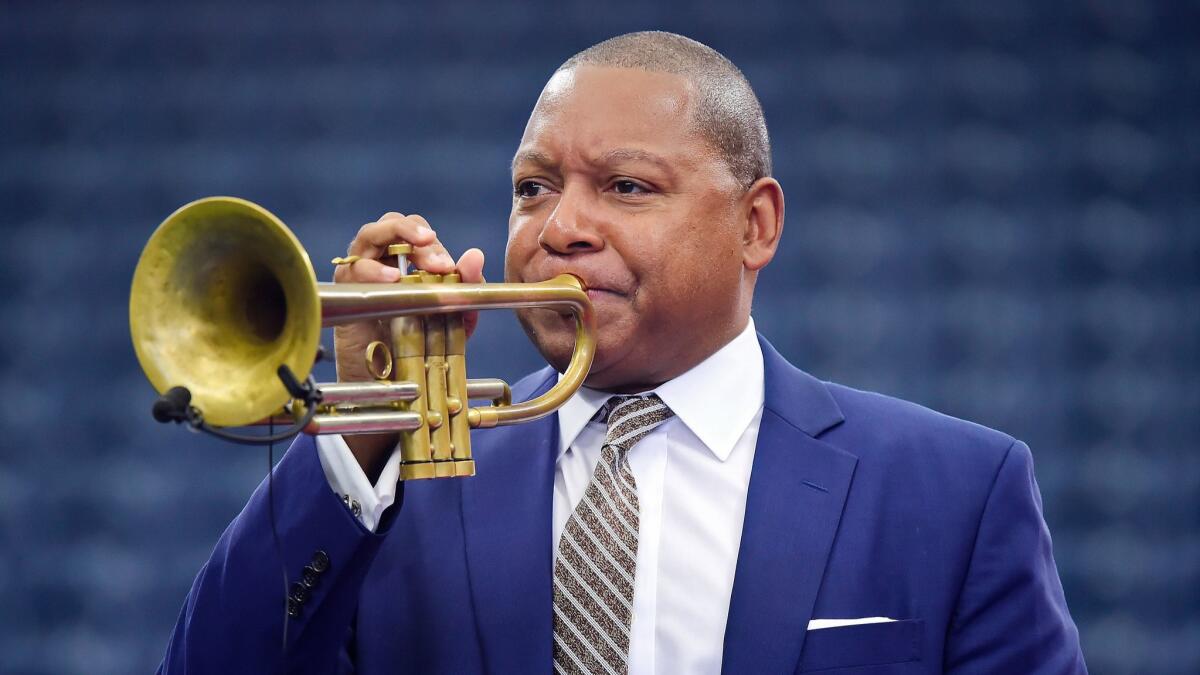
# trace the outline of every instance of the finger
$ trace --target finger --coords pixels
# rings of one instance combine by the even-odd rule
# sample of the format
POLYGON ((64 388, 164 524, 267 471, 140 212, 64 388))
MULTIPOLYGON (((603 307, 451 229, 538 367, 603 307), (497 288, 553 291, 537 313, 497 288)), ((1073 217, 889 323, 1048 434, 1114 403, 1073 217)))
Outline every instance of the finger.
POLYGON ((483 273, 485 258, 484 254, 479 248, 471 248, 464 252, 457 263, 456 268, 461 277, 461 281, 465 283, 482 283, 484 280, 483 273))
POLYGON ((411 243, 415 246, 428 244, 436 240, 436 236, 423 218, 408 217, 391 211, 378 220, 362 226, 349 247, 348 254, 376 258, 381 256, 388 245, 402 241, 411 243))
POLYGON ((390 266, 376 260, 362 258, 351 264, 337 266, 334 273, 334 281, 340 283, 391 283, 397 281, 400 277, 400 271, 395 267, 390 266))
POLYGON ((479 319, 479 311, 474 311, 472 312, 467 312, 463 314, 463 324, 466 337, 469 338, 473 335, 477 327, 479 319))
MULTIPOLYGON (((408 257, 416 267, 432 273, 443 274, 453 271, 453 261, 447 250, 437 237, 434 231, 434 240, 423 245, 415 245, 412 254, 408 257)), ((419 226, 433 231, 427 220, 417 213, 407 217, 416 222, 419 226)))
POLYGON ((348 255, 358 255, 365 258, 378 258, 383 254, 387 246, 402 241, 410 243, 417 247, 431 244, 437 241, 436 235, 424 219, 418 216, 405 216, 391 211, 376 221, 363 225, 348 248, 348 255))
POLYGON ((410 260, 417 268, 436 274, 446 274, 454 271, 454 260, 439 240, 427 246, 414 247, 410 260))

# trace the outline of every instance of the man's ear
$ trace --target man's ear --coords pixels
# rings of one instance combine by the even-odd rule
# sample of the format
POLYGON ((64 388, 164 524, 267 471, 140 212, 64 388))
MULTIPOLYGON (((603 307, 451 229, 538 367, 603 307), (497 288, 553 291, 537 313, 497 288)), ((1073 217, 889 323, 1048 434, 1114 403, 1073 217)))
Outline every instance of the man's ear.
POLYGON ((784 198, 782 187, 774 178, 764 177, 754 182, 742 198, 744 218, 743 243, 743 264, 747 270, 756 271, 767 265, 774 256, 783 230, 784 218, 784 198))

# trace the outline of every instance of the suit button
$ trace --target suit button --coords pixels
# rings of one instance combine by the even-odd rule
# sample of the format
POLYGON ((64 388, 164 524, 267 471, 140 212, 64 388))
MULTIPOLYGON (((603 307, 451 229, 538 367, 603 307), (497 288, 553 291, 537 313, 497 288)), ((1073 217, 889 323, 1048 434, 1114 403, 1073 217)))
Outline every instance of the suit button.
POLYGON ((298 618, 301 613, 301 603, 291 598, 288 598, 287 605, 287 613, 290 618, 298 618))
POLYGON ((330 565, 330 560, 326 552, 322 550, 316 551, 312 560, 311 565, 316 572, 322 573, 328 569, 330 565))
POLYGON ((301 583, 297 582, 292 584, 291 588, 291 592, 289 596, 289 600, 293 600, 298 603, 303 604, 309 597, 309 590, 301 583))
POLYGON ((319 574, 312 565, 306 565, 302 570, 302 574, 301 583, 310 589, 314 587, 319 577, 319 574))

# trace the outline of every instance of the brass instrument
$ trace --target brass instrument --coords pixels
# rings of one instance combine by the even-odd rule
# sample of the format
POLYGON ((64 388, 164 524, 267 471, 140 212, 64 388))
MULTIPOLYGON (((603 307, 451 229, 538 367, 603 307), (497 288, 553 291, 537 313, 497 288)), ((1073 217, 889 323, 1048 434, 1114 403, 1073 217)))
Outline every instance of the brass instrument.
POLYGON ((469 430, 537 420, 564 404, 584 381, 595 352, 593 312, 581 280, 569 274, 539 283, 461 283, 458 274, 436 275, 407 268, 408 244, 392 245, 403 276, 397 284, 318 284, 310 259, 294 235, 276 216, 252 202, 230 197, 210 197, 182 206, 158 227, 143 250, 134 275, 130 300, 130 325, 135 352, 151 384, 179 411, 158 419, 180 421, 220 434, 220 427, 292 423, 309 434, 348 434, 401 432, 401 478, 409 479, 474 475, 469 430), (545 307, 573 314, 576 326, 575 352, 558 385, 528 402, 511 404, 508 385, 499 379, 467 380, 462 312, 485 309, 545 307), (318 353, 321 327, 371 320, 390 320, 391 344, 372 342, 364 355, 375 382, 312 383, 310 373, 318 353), (469 407, 470 399, 491 399, 491 406, 469 407))

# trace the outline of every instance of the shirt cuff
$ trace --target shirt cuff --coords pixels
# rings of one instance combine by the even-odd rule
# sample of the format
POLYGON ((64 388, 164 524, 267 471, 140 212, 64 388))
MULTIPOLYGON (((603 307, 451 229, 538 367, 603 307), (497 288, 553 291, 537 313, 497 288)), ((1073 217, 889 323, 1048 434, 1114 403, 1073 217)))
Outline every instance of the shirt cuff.
POLYGON ((365 528, 374 533, 384 511, 394 503, 399 476, 400 456, 398 449, 394 449, 374 486, 373 486, 341 435, 317 435, 315 441, 322 469, 332 490, 347 501, 348 508, 351 503, 357 502, 361 509, 356 515, 365 528))

